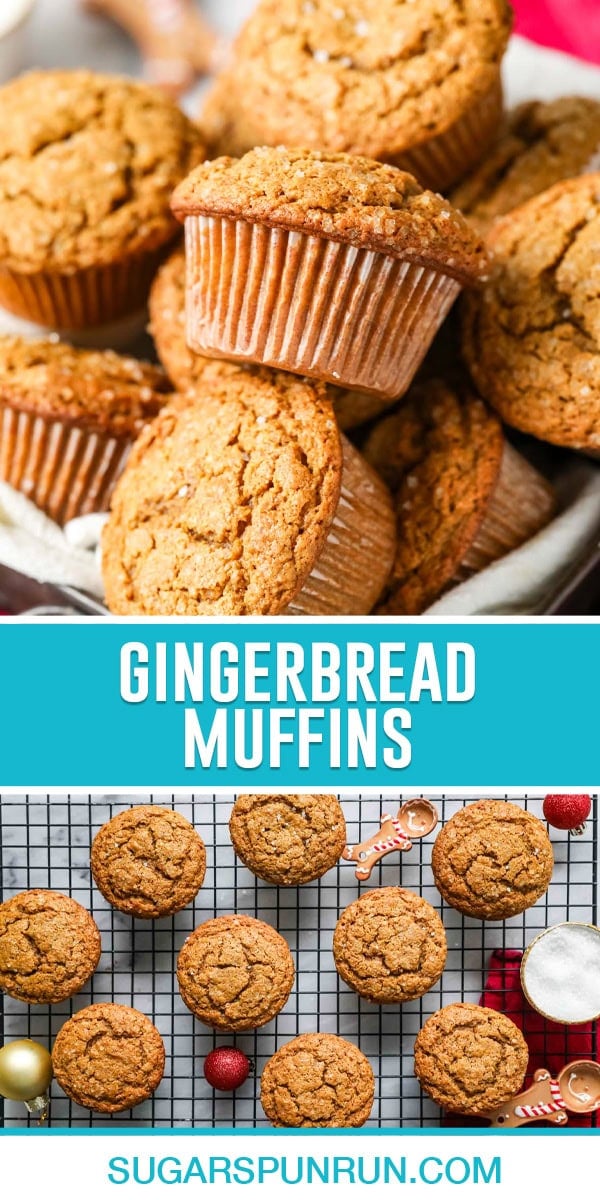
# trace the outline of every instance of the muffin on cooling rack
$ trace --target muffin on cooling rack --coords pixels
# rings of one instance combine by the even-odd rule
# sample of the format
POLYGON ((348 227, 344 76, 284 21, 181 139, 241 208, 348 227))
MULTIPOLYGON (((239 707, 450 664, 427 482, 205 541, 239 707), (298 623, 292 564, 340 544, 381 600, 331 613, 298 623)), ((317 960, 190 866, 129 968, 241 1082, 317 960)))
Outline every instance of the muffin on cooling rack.
POLYGON ((477 1005, 458 1003, 446 1006, 430 1017, 419 1032, 415 1045, 415 1072, 422 1087, 439 1106, 450 1112, 473 1116, 483 1116, 518 1093, 524 1081, 529 1055, 528 1046, 519 1028, 501 1012, 477 1005))
POLYGON ((404 1003, 422 996, 438 981, 443 971, 447 954, 447 944, 443 925, 437 913, 427 901, 407 889, 396 887, 386 887, 367 892, 351 903, 339 917, 334 933, 333 951, 336 968, 342 979, 355 991, 374 1004, 404 1003))
POLYGON ((113 816, 95 835, 91 852, 91 869, 96 884, 106 899, 117 909, 137 918, 159 918, 178 912, 193 900, 203 883, 206 869, 206 854, 203 840, 191 824, 179 812, 152 805, 139 805, 113 816))
POLYGON ((52 1049, 52 1064, 56 1081, 73 1102, 94 1111, 107 1114, 122 1112, 144 1102, 152 1096, 163 1076, 165 1061, 165 1048, 158 1030, 146 1015, 133 1008, 113 1003, 101 1003, 89 1006, 74 1014, 60 1029, 52 1049))
POLYGON ((338 862, 346 844, 346 827, 341 805, 335 796, 322 794, 274 794, 270 795, 238 795, 230 815, 229 830, 235 851, 247 867, 260 878, 279 886, 293 886, 319 879, 338 862))
POLYGON ((261 1103, 268 1118, 274 1126, 311 1128, 356 1127, 364 1125, 370 1115, 374 1098, 374 1075, 368 1059, 355 1045, 336 1035, 324 1033, 308 1033, 297 1037, 280 1048, 267 1063, 261 1076, 261 1103))
POLYGON ((0 903, 0 989, 16 999, 31 1005, 60 1003, 78 993, 95 971, 101 955, 101 942, 99 930, 91 914, 72 898, 59 892, 36 888, 18 894, 0 903))

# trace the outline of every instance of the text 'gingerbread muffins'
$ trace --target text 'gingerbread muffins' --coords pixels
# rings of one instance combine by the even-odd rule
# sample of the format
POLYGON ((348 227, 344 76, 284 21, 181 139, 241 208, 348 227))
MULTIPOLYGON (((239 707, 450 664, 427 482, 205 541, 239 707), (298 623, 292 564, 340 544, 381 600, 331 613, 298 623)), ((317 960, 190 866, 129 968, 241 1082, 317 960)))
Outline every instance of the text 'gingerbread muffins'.
POLYGON ((415 1072, 423 1088, 439 1106, 450 1112, 473 1116, 483 1116, 518 1093, 524 1081, 529 1055, 527 1044, 519 1028, 501 1012, 477 1005, 460 1003, 446 1006, 428 1019, 417 1036, 415 1047, 415 1072))
POLYGON ((103 540, 103 572, 108 606, 115 613, 147 615, 242 615, 366 613, 373 607, 391 566, 395 543, 395 522, 390 498, 382 482, 347 441, 342 440, 322 385, 271 372, 232 371, 228 369, 170 403, 138 440, 115 492, 103 540))
POLYGON ((72 898, 57 892, 43 889, 32 889, 14 896, 0 904, 0 989, 26 1004, 54 1004, 66 1000, 80 991, 97 967, 101 952, 101 942, 98 928, 91 914, 72 898))
POLYGON ((279 886, 297 886, 320 878, 338 862, 346 844, 346 826, 340 803, 334 795, 321 794, 238 795, 233 807, 229 823, 230 834, 235 851, 249 869, 260 878, 279 886))
POLYGON ((192 825, 178 812, 156 806, 138 805, 113 817, 95 835, 91 852, 91 869, 96 884, 104 896, 114 907, 134 917, 155 919, 178 912, 194 899, 204 880, 206 865, 206 854, 203 841, 192 825))
POLYGON ((476 286, 489 266, 483 244, 461 215, 440 196, 423 190, 411 175, 367 158, 298 149, 261 147, 239 159, 221 158, 197 168, 175 191, 171 207, 185 225, 187 276, 186 319, 188 345, 197 352, 269 365, 389 399, 402 396, 462 286, 476 286))
POLYGON ((364 1054, 353 1044, 333 1034, 315 1033, 301 1035, 281 1047, 267 1063, 261 1077, 261 1103, 268 1118, 274 1126, 305 1128, 358 1127, 364 1125, 371 1112, 374 1096, 374 1080, 372 1068, 364 1054))
POLYGON ((507 801, 482 800, 460 808, 443 827, 434 844, 432 855, 432 867, 436 884, 445 901, 465 915, 485 920, 502 920, 525 911, 545 893, 550 883, 554 863, 552 847, 543 821, 519 806, 507 801))
POLYGON ((506 0, 447 0, 442 4, 429 0, 347 0, 337 4, 322 0, 261 0, 236 40, 231 60, 206 101, 200 121, 215 153, 241 154, 257 145, 295 145, 367 156, 411 170, 425 185, 442 191, 473 167, 495 135, 502 113, 500 64, 511 29, 511 10, 506 0))
POLYGON ((394 887, 386 887, 365 893, 347 907, 340 916, 334 932, 333 949, 336 968, 342 978, 354 990, 374 1004, 404 1003, 422 996, 439 980, 444 968, 447 952, 445 931, 439 916, 430 904, 421 897, 405 889, 394 887))
POLYGON ((182 998, 187 1006, 199 1020, 214 1028, 226 1031, 241 1031, 255 1029, 271 1021, 287 1002, 294 980, 294 963, 287 943, 280 933, 267 923, 245 915, 234 914, 221 916, 203 923, 187 938, 178 956, 177 977, 182 998))
POLYGON ((495 264, 489 280, 476 300, 468 296, 464 303, 463 353, 479 392, 510 425, 553 444, 600 454, 600 190, 600 173, 556 184, 495 224, 488 237, 495 264))
POLYGON ((158 1030, 146 1015, 133 1008, 111 1003, 99 1003, 80 1010, 63 1025, 56 1038, 52 1052, 52 1062, 55 1078, 66 1094, 74 1103, 100 1113, 118 1113, 138 1105, 152 1096, 163 1076, 165 1061, 165 1048, 158 1030))

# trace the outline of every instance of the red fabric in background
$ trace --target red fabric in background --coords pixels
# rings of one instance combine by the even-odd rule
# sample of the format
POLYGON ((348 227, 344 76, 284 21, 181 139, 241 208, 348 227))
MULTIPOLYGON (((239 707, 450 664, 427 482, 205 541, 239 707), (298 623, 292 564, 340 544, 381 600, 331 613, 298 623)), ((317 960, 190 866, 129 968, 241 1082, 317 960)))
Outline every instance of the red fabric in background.
POLYGON ((600 0, 512 0, 516 16, 516 31, 535 42, 561 50, 596 63, 600 63, 600 0))

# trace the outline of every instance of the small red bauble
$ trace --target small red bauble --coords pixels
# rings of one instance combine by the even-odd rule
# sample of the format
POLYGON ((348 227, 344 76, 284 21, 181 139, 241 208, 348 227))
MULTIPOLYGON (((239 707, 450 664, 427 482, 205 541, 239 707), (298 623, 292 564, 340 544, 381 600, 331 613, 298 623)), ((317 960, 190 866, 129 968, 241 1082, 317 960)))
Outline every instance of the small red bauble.
POLYGON ((585 827, 585 822, 591 811, 591 797, 586 794, 548 794, 544 800, 543 809, 544 816, 550 825, 561 830, 567 830, 574 834, 582 834, 585 827))
POLYGON ((233 1091, 246 1081, 250 1072, 251 1064, 247 1056, 240 1050, 234 1047, 218 1047, 209 1053, 204 1062, 204 1074, 207 1081, 214 1089, 221 1091, 233 1091))

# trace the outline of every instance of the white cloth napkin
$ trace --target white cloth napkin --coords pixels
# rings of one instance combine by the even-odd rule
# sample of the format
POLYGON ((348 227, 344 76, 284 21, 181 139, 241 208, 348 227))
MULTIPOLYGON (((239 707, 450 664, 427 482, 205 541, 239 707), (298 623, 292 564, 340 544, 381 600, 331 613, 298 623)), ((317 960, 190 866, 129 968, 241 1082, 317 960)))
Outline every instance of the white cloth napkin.
POLYGON ((20 493, 0 480, 0 562, 40 581, 76 586, 101 599, 104 595, 97 549, 102 526, 106 518, 103 514, 94 514, 71 521, 63 530, 20 493))

